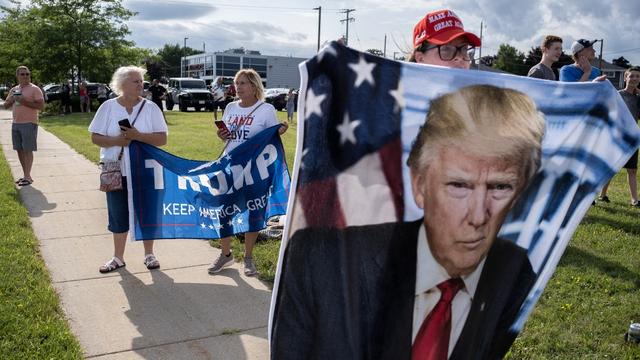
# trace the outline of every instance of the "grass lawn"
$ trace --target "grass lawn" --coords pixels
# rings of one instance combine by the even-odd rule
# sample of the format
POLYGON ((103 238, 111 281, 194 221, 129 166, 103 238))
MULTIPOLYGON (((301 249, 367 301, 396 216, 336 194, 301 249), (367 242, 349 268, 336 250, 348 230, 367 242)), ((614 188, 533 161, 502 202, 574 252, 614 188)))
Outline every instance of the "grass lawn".
POLYGON ((612 202, 608 204, 600 203, 590 209, 579 226, 562 258, 554 275, 550 280, 523 332, 517 339, 511 351, 510 359, 640 359, 640 345, 624 343, 623 336, 631 322, 640 322, 640 209, 629 207, 630 198, 626 177, 626 171, 622 170, 612 181, 608 195, 612 202))
MULTIPOLYGON (((624 344, 623 335, 631 322, 640 322, 640 213, 640 209, 630 208, 625 171, 614 178, 609 190, 610 204, 600 204, 590 209, 582 223, 578 228, 567 250, 521 335, 517 339, 508 357, 512 359, 640 359, 640 345, 624 344)), ((191 159, 213 159, 221 152, 222 144, 216 137, 211 113, 190 113, 166 112, 170 131, 169 142, 165 149, 174 154, 191 159)), ((75 114, 67 117, 49 117, 42 120, 41 124, 94 162, 98 161, 98 148, 91 144, 87 130, 90 119, 89 115, 75 114)), ((273 281, 279 246, 279 241, 259 242, 254 251, 257 265, 263 280, 273 281)), ((294 160, 296 127, 294 123, 283 137, 290 169, 294 160)), ((236 256, 242 255, 242 245, 235 239, 233 245, 236 256)), ((280 120, 286 119, 286 113, 279 111, 280 120)))
POLYGON ((82 359, 82 350, 68 327, 60 307, 57 295, 51 285, 51 280, 38 251, 38 241, 33 233, 27 212, 20 200, 4 155, 0 148, 0 359, 82 359))

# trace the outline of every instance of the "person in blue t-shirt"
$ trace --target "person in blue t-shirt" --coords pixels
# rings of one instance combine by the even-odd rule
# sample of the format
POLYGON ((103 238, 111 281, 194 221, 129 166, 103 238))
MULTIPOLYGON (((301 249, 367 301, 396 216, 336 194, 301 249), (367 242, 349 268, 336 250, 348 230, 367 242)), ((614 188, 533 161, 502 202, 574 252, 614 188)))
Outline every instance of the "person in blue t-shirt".
POLYGON ((592 66, 590 62, 595 58, 595 51, 593 48, 593 44, 598 40, 589 41, 584 39, 580 39, 573 42, 571 47, 572 57, 574 61, 574 64, 566 65, 561 68, 559 74, 559 80, 565 82, 582 82, 596 80, 600 81, 604 79, 599 68, 592 66))

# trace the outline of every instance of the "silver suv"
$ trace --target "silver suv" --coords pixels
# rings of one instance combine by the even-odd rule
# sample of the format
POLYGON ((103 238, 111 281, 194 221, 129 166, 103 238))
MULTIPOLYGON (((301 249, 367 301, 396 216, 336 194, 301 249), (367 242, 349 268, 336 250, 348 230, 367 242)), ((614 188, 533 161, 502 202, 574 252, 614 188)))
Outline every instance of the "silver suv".
POLYGON ((205 81, 201 79, 191 78, 170 78, 168 86, 168 95, 166 101, 166 106, 167 110, 172 110, 174 105, 178 105, 180 111, 187 111, 188 107, 193 107, 196 111, 200 111, 202 109, 213 110, 213 97, 210 91, 207 89, 205 81))

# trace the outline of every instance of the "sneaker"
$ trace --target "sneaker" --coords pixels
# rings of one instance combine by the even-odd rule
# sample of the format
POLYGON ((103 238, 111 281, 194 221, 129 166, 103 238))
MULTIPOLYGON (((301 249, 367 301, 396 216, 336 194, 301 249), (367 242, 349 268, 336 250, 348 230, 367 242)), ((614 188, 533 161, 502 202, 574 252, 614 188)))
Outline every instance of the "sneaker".
POLYGON ((610 203, 610 201, 608 197, 609 196, 604 195, 606 196, 600 196, 598 199, 598 200, 606 203, 610 203))
POLYGON ((154 254, 147 254, 144 259, 144 263, 146 267, 150 270, 159 268, 160 264, 154 254))
POLYGON ((640 201, 632 201, 631 204, 632 207, 636 207, 640 208, 640 201))
POLYGON ((234 264, 234 259, 231 253, 227 256, 225 256, 221 253, 217 259, 209 266, 208 271, 209 274, 214 274, 221 271, 222 269, 230 266, 234 264))
POLYGON ((126 266, 126 264, 116 256, 113 256, 112 258, 99 268, 99 272, 102 273, 108 273, 110 272, 126 266))
POLYGON ((257 274, 257 270, 255 266, 255 264, 252 258, 245 257, 244 260, 244 274, 247 276, 253 276, 257 274))

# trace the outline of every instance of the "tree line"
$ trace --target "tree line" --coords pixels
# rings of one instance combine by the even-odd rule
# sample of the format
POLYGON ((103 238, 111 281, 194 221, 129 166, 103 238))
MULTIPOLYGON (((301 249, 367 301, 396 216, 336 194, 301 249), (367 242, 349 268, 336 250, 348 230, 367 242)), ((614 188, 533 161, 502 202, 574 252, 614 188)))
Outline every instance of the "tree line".
MULTIPOLYGON (((20 65, 27 65, 32 71, 34 80, 43 83, 85 79, 97 82, 108 82, 114 70, 120 66, 134 64, 146 66, 150 79, 175 77, 180 75, 180 57, 201 53, 201 51, 188 47, 184 48, 177 44, 167 44, 157 51, 138 47, 126 38, 131 33, 125 22, 137 14, 124 7, 121 0, 32 0, 26 6, 18 0, 9 0, 8 5, 0 6, 0 83, 10 84, 15 81, 15 68, 20 65)), ((529 69, 541 60, 541 47, 533 47, 526 55, 510 45, 502 43, 496 55, 481 57, 479 63, 518 75, 526 75, 529 69)), ((559 61, 554 64, 554 70, 573 62, 569 56, 563 53, 559 61)), ((631 65, 624 57, 612 60, 614 64, 627 68, 631 65)), ((367 52, 381 56, 383 51, 368 48, 367 52)))
MULTIPOLYGON (((529 69, 541 61, 542 57, 541 46, 532 47, 526 55, 514 47, 508 44, 501 44, 496 55, 483 56, 475 61, 485 66, 490 67, 514 74, 525 76, 528 74, 529 69)), ((556 74, 562 66, 570 64, 574 62, 570 55, 563 52, 557 62, 553 64, 552 68, 556 74)), ((612 64, 625 68, 629 68, 632 64, 622 56, 612 60, 612 64)), ((383 52, 378 49, 367 49, 366 52, 377 56, 383 56, 383 52)))
POLYGON ((18 0, 9 0, 9 5, 0 6, 0 83, 10 84, 15 82, 15 68, 20 65, 27 65, 31 70, 33 80, 41 83, 58 82, 70 79, 76 82, 80 79, 106 83, 117 68, 124 65, 146 65, 150 78, 180 76, 180 57, 202 52, 191 48, 168 44, 158 51, 138 47, 126 38, 131 33, 125 22, 137 14, 125 8, 120 0, 32 0, 28 5, 24 5, 18 0))

